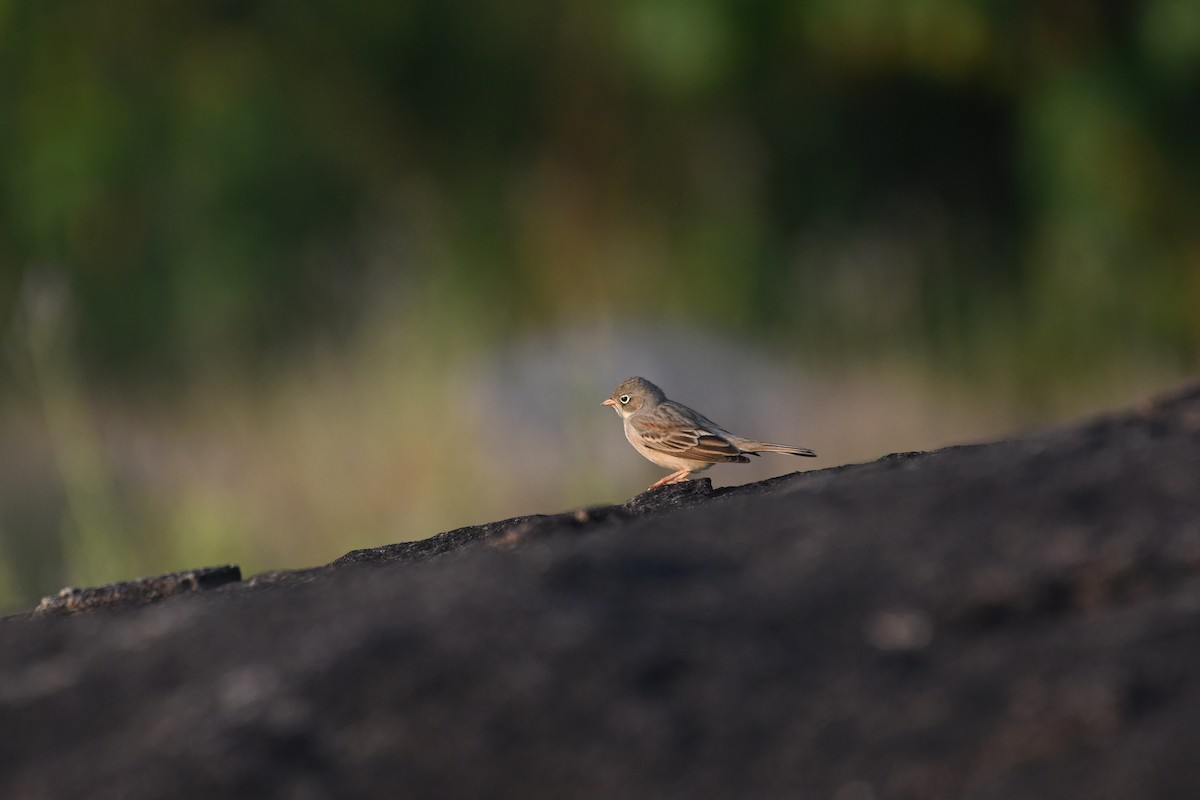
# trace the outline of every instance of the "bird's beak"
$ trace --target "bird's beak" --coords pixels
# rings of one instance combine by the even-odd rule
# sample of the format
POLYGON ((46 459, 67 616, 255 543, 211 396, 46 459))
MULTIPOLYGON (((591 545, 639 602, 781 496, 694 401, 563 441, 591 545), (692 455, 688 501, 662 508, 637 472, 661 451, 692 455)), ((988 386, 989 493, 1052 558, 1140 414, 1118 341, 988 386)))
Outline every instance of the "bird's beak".
POLYGON ((604 406, 615 406, 616 402, 611 398, 604 400, 602 404, 604 406))

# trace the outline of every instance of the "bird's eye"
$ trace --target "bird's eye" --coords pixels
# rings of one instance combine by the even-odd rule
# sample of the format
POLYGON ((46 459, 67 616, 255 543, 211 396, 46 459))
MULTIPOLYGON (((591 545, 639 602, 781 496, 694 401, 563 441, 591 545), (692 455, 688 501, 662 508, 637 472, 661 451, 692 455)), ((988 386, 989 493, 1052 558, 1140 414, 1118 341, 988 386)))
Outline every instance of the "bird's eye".
POLYGON ((622 404, 626 404, 630 401, 630 396, 626 394, 619 396, 619 400, 622 404))

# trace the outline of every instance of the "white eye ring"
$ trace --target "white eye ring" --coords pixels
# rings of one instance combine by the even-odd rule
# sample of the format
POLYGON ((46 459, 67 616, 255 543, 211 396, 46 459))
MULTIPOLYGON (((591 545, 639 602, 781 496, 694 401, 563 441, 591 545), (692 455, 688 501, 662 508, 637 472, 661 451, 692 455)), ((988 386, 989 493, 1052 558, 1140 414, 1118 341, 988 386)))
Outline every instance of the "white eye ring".
POLYGON ((619 400, 621 404, 627 404, 630 399, 629 395, 625 394, 620 396, 619 400))

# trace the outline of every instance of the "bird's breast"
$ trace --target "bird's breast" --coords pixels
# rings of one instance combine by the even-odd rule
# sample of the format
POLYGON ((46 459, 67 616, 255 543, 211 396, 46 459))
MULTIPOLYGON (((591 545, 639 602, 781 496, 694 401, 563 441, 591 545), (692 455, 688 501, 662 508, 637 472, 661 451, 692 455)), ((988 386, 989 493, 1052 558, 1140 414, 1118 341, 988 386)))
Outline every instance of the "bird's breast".
POLYGON ((658 466, 673 470, 677 470, 686 468, 696 469, 702 462, 673 455, 654 449, 642 442, 640 435, 626 419, 624 426, 624 431, 627 439, 637 452, 645 458, 658 466))

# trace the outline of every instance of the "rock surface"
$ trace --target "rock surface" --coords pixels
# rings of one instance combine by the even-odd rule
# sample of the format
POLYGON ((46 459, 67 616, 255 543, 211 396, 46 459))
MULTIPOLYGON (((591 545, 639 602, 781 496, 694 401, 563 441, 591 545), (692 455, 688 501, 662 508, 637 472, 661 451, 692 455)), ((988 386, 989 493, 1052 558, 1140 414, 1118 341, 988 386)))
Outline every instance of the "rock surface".
POLYGON ((45 597, 33 611, 34 615, 71 614, 103 608, 113 608, 124 606, 147 605, 181 593, 213 588, 241 580, 241 569, 234 564, 189 570, 86 589, 67 587, 55 595, 45 597))
POLYGON ((267 575, 162 600, 151 607, 117 607, 64 617, 23 615, 0 621, 0 798, 322 797, 953 798, 1155 799, 1200 797, 1200 387, 1130 411, 1005 442, 893 456, 874 463, 806 473, 723 491, 702 480, 639 496, 624 506, 510 520, 350 554, 323 568, 267 575))

